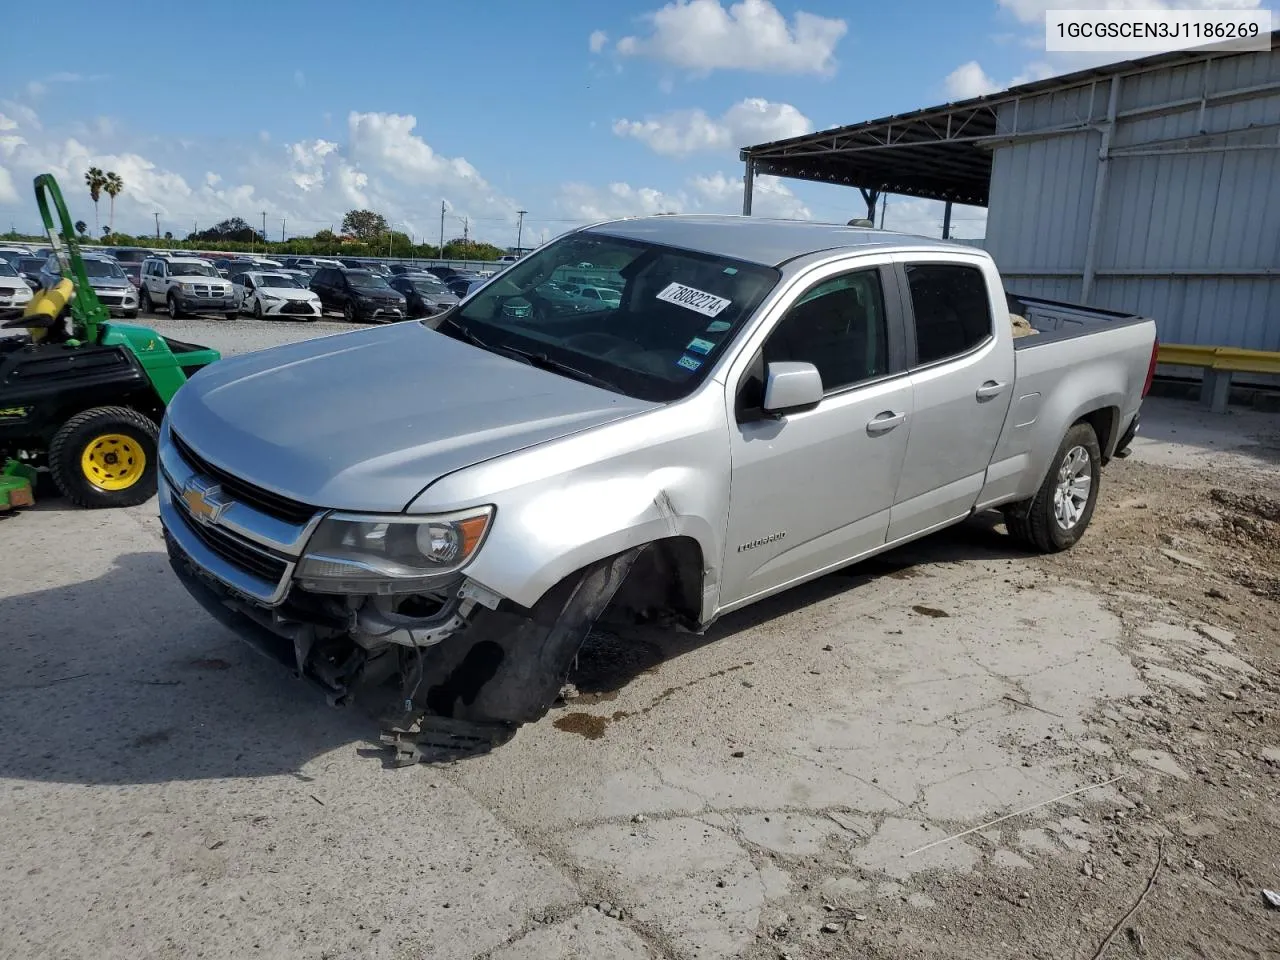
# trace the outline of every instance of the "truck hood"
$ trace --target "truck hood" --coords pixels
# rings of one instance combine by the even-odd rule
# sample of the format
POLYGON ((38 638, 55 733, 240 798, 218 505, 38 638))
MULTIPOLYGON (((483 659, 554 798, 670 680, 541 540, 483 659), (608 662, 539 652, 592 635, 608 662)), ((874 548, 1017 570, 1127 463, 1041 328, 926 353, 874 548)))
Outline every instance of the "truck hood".
POLYGON ((218 361, 198 373, 175 395, 167 413, 168 425, 191 449, 214 465, 262 488, 319 507, 368 512, 400 512, 434 480, 467 466, 655 408, 655 404, 622 396, 456 341, 413 321, 371 330, 314 339, 218 361))

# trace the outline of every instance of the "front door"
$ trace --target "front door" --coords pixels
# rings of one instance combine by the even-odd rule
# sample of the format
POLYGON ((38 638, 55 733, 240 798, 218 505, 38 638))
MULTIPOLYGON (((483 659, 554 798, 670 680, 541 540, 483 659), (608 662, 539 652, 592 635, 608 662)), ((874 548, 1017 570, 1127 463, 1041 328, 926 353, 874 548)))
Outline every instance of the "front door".
POLYGON ((767 338, 742 387, 749 394, 772 361, 799 361, 814 364, 823 379, 824 397, 815 408, 773 419, 752 418, 752 403, 741 401, 731 431, 731 495, 720 601, 722 611, 840 565, 883 544, 911 425, 912 389, 893 331, 902 329, 895 296, 885 297, 885 284, 895 283, 890 270, 873 267, 843 272, 818 280, 797 296, 767 338))
POLYGON ((998 337, 992 319, 1000 314, 991 293, 997 292, 1003 304, 1003 290, 992 266, 985 270, 976 258, 973 263, 902 262, 899 276, 905 279, 915 341, 915 360, 911 376, 915 407, 910 439, 888 531, 890 542, 941 526, 967 515, 972 510, 984 485, 986 472, 1007 416, 1013 391, 1014 361, 1008 334, 998 337))

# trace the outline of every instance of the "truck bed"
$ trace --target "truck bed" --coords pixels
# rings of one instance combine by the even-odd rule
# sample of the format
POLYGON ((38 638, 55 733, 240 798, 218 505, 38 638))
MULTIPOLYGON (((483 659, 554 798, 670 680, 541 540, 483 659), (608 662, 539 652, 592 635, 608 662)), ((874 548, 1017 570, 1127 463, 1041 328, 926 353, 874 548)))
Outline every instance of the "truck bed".
POLYGON ((1038 334, 1014 339, 1014 350, 1020 351, 1093 334, 1104 330, 1153 322, 1148 318, 1116 311, 1086 307, 1082 305, 1030 297, 1008 293, 1010 310, 1024 316, 1038 334))

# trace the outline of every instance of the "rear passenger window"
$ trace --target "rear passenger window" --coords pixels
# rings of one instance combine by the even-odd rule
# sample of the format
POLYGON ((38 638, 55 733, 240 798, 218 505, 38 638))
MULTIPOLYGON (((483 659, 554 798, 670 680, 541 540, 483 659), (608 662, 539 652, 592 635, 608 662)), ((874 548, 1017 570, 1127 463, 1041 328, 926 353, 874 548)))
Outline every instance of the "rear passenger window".
POLYGON ((927 364, 962 354, 980 344, 992 334, 992 323, 987 286, 982 272, 974 267, 951 264, 913 264, 906 267, 914 316, 918 363, 927 364))
POLYGON ((806 292, 788 311, 763 347, 764 362, 796 361, 812 363, 820 372, 825 393, 829 393, 888 372, 885 309, 879 271, 872 269, 845 274, 820 283, 806 292))

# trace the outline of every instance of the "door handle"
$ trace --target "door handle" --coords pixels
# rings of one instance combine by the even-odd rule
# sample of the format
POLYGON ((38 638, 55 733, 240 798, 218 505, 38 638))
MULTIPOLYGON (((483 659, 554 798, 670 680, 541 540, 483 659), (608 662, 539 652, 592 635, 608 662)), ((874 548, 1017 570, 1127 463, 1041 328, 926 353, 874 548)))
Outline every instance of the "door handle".
POLYGON ((979 387, 976 392, 976 398, 981 401, 994 398, 1004 391, 1005 384, 994 380, 988 380, 979 387))
POLYGON ((897 427, 906 421, 906 414, 886 411, 879 414, 867 423, 866 428, 867 432, 872 435, 877 435, 885 433, 897 427))

